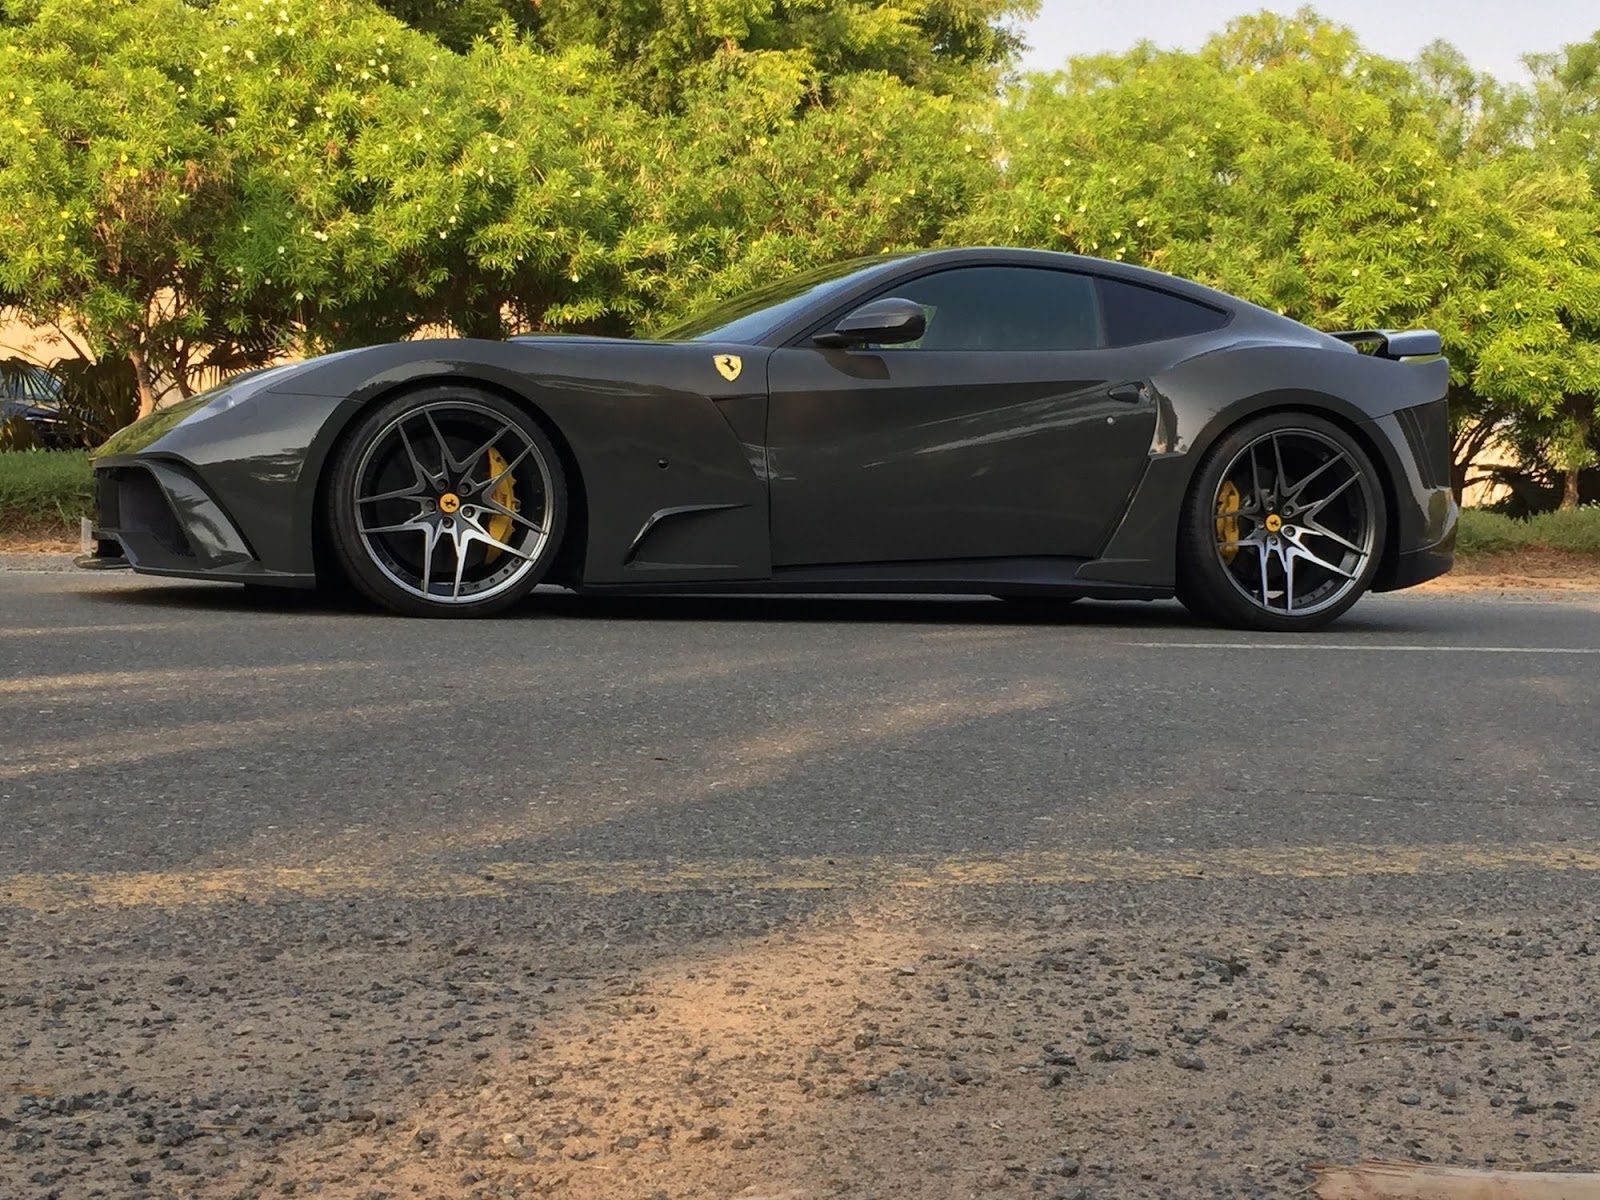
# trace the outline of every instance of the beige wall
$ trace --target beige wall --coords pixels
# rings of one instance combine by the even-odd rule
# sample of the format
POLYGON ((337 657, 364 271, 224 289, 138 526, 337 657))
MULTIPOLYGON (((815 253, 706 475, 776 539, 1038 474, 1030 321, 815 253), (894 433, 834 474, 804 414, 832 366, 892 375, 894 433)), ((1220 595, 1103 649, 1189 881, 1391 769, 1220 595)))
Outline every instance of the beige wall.
MULTIPOLYGON (((1484 482, 1468 485, 1463 495, 1463 507, 1485 507, 1507 498, 1511 495, 1511 489, 1504 485, 1484 482)), ((1490 466, 1517 466, 1517 460, 1510 448, 1497 441, 1491 443, 1479 456, 1477 461, 1479 468, 1490 466)))
POLYGON ((0 357, 18 357, 47 364, 54 359, 75 353, 52 329, 35 329, 19 321, 0 322, 0 357))

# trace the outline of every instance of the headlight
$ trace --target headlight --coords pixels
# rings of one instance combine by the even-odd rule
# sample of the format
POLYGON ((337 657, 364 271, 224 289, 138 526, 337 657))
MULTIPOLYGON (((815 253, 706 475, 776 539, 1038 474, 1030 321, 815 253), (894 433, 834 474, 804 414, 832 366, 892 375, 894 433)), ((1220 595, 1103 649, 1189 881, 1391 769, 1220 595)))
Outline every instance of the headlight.
POLYGON ((281 380, 284 375, 296 370, 306 364, 294 363, 245 373, 196 398, 204 402, 183 423, 192 424, 216 416, 238 406, 265 388, 281 380))
POLYGON ((282 383, 286 377, 304 370, 359 351, 343 350, 296 362, 253 370, 234 377, 217 388, 203 394, 206 402, 186 420, 191 423, 221 414, 249 400, 257 393, 282 383))
POLYGON ((139 452, 181 425, 186 426, 224 413, 250 400, 258 393, 283 381, 285 377, 333 357, 329 356, 245 372, 217 386, 156 410, 115 433, 91 453, 91 458, 139 452))

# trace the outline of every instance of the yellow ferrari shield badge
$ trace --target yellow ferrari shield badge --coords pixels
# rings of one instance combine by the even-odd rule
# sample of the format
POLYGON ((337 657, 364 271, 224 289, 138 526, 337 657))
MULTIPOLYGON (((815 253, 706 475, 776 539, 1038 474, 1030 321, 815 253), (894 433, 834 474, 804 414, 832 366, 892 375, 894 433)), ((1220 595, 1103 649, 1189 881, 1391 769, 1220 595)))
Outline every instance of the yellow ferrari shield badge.
POLYGON ((739 376, 742 370, 742 360, 740 356, 728 354, 714 355, 714 364, 718 372, 729 382, 735 381, 739 376))

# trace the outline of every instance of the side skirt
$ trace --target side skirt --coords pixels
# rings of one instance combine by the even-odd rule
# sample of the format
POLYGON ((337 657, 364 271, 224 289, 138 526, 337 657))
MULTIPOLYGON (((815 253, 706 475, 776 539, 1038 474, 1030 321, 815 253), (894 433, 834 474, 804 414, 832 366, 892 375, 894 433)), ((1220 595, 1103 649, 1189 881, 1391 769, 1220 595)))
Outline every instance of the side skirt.
POLYGON ((855 593, 864 594, 1002 594, 1008 596, 1068 596, 1105 599, 1152 600, 1173 597, 1173 588, 1078 577, 1080 571, 1094 560, 1063 558, 1013 558, 954 560, 869 564, 845 564, 776 568, 763 579, 583 584, 575 589, 583 594, 667 593, 734 594, 855 593))

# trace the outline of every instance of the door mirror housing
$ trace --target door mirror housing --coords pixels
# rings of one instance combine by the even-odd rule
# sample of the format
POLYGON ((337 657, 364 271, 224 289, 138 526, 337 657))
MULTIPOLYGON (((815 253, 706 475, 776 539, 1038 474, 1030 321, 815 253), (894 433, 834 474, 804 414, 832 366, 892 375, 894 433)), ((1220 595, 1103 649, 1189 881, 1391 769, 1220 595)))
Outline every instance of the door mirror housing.
POLYGON ((848 313, 830 330, 814 335, 813 340, 817 345, 827 347, 846 347, 872 344, 887 345, 908 343, 920 339, 926 331, 926 313, 921 305, 903 298, 885 297, 867 303, 848 313))

